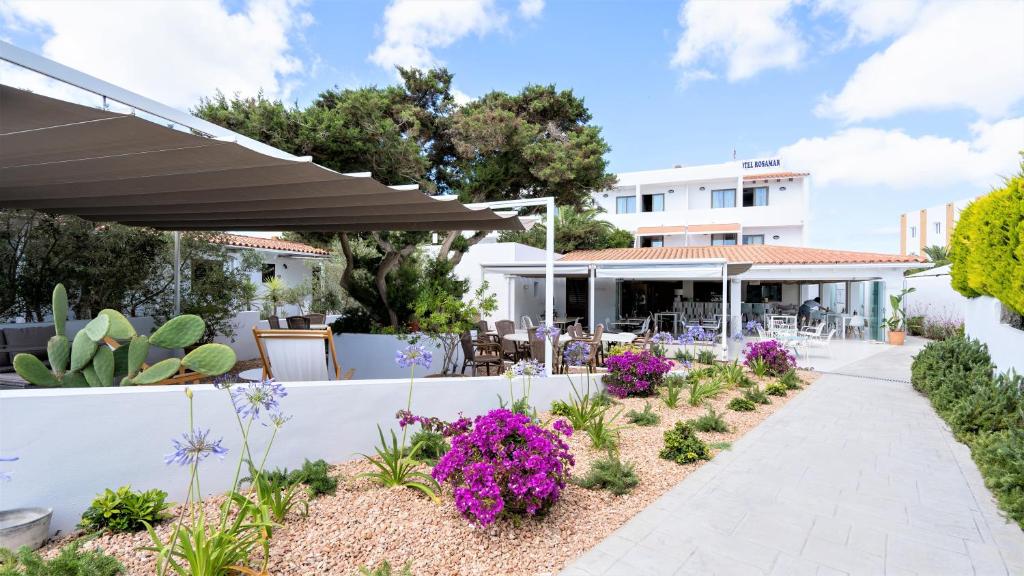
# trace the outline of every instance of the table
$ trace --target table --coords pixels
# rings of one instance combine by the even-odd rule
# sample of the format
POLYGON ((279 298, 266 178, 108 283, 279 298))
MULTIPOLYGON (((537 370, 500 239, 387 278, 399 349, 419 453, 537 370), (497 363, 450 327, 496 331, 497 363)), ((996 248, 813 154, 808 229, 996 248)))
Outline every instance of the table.
POLYGON ((244 370, 238 374, 238 379, 250 382, 257 382, 263 379, 263 368, 254 368, 252 369, 244 370))
MULTIPOLYGON (((529 340, 529 335, 524 331, 517 330, 516 332, 504 335, 504 339, 518 343, 527 343, 529 340)), ((559 344, 563 344, 572 340, 572 337, 565 333, 559 335, 559 344)))
MULTIPOLYGON (((636 335, 628 332, 622 333, 603 333, 601 339, 603 343, 618 344, 627 344, 636 339, 636 335)), ((528 334, 524 331, 517 331, 515 333, 507 334, 503 337, 507 340, 519 343, 524 343, 528 342, 528 334)), ((573 338, 566 334, 561 334, 559 338, 559 345, 570 342, 573 338)))
POLYGON ((661 329, 664 317, 672 317, 672 327, 671 332, 675 333, 679 326, 679 313, 675 312, 660 312, 654 314, 655 319, 656 331, 660 331, 661 329))

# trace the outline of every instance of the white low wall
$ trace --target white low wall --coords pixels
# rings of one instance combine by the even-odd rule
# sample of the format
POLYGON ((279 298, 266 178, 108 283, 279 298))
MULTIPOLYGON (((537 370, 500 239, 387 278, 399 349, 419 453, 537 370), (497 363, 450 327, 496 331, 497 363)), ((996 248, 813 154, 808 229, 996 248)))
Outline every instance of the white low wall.
POLYGON ((235 351, 238 361, 257 359, 259 355, 251 329, 260 321, 260 311, 241 311, 230 321, 234 331, 234 337, 230 338, 220 335, 215 338, 214 342, 230 346, 235 351))
MULTIPOLYGON (((14 478, 0 489, 0 509, 40 506, 54 507, 52 530, 71 531, 95 495, 105 489, 130 484, 137 489, 159 488, 168 492, 171 500, 182 502, 188 479, 185 467, 164 465, 162 457, 171 452, 171 441, 188 429, 187 401, 182 387, 162 387, 0 391, 0 455, 20 457, 19 461, 0 464, 14 478)), ((409 380, 285 383, 289 395, 281 401, 282 411, 294 417, 279 434, 268 462, 269 467, 296 467, 307 458, 338 462, 358 457, 358 453, 370 453, 378 441, 376 425, 397 427, 394 414, 405 405, 409 380)), ((413 409, 417 414, 453 419, 459 415, 474 416, 498 406, 498 395, 508 397, 508 381, 503 377, 475 378, 422 379, 415 382, 413 409)), ((237 423, 227 393, 206 385, 193 386, 196 427, 211 430, 211 438, 221 438, 229 453, 225 459, 208 458, 201 466, 202 489, 209 494, 222 492, 231 485, 240 445, 237 423)), ((547 408, 554 399, 567 399, 572 392, 566 375, 533 381, 531 401, 538 409, 547 408)), ((261 447, 269 435, 268 428, 253 426, 253 446, 261 447)))
MULTIPOLYGON (((355 369, 354 379, 409 378, 409 369, 400 367, 395 362, 396 351, 407 346, 407 342, 394 335, 345 333, 333 335, 340 365, 343 373, 351 368, 355 369)), ((419 366, 415 366, 415 376, 421 377, 442 371, 443 351, 430 340, 424 339, 419 342, 433 353, 433 364, 429 369, 419 366)), ((459 367, 462 362, 461 347, 456 354, 459 367)), ((468 367, 467 375, 471 373, 468 367)))
POLYGON ((996 298, 983 296, 967 300, 965 315, 965 331, 967 335, 986 343, 993 361, 1001 372, 1012 368, 1018 373, 1024 374, 1024 332, 1000 322, 1001 304, 996 298))

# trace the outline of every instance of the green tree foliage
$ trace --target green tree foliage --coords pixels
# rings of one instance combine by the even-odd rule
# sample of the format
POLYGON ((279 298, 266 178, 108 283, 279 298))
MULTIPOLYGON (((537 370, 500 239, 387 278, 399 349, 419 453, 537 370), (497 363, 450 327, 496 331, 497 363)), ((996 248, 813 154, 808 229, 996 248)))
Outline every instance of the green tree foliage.
POLYGON ((451 265, 445 261, 435 261, 429 268, 427 284, 419 293, 415 303, 415 317, 421 331, 440 344, 444 352, 442 363, 442 373, 454 372, 454 364, 455 354, 460 344, 460 334, 473 329, 477 320, 496 310, 496 297, 492 294, 487 294, 488 286, 485 281, 476 291, 471 298, 462 298, 468 289, 468 282, 451 277, 451 265))
MULTIPOLYGON (((295 154, 312 156, 317 163, 341 172, 368 172, 387 185, 417 183, 427 193, 456 194, 462 201, 477 202, 554 195, 560 205, 584 207, 591 191, 607 188, 613 181, 604 158, 609 148, 581 98, 552 86, 528 86, 516 94, 494 91, 465 106, 458 107, 451 92, 452 74, 445 69, 421 70, 399 68, 400 85, 324 91, 308 107, 289 106, 262 97, 229 99, 220 94, 201 102, 194 113, 206 119, 295 154)), ((429 240, 428 232, 381 232, 336 235, 347 266, 338 281, 370 322, 398 329, 409 321, 413 298, 404 299, 403 277, 414 280, 418 272, 416 248, 429 240)), ((437 258, 457 264, 465 250, 485 237, 484 231, 467 237, 455 232, 445 235, 437 258)), ((302 233, 300 240, 321 246, 329 246, 334 235, 302 233)))
POLYGON ((950 254, 952 285, 959 292, 969 298, 985 295, 999 299, 1004 305, 1019 314, 1024 314, 1024 162, 1022 162, 1021 171, 1007 180, 1004 186, 974 201, 963 210, 952 237, 950 254))
MULTIPOLYGON (((600 219, 598 209, 591 207, 579 209, 569 206, 560 206, 555 219, 555 251, 561 253, 566 253, 577 250, 632 247, 634 241, 633 236, 628 231, 617 228, 611 223, 600 219)), ((500 235, 500 240, 506 242, 517 242, 539 248, 546 248, 546 226, 543 220, 526 231, 505 232, 500 235)))

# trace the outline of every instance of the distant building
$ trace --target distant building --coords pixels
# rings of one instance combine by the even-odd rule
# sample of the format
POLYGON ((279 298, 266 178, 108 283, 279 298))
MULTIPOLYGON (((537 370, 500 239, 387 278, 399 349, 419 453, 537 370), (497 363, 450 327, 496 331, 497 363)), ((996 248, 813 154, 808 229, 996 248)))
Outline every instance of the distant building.
POLYGON ((805 246, 807 238, 807 217, 809 210, 810 173, 785 170, 779 158, 770 158, 656 170, 620 173, 614 189, 591 194, 595 202, 605 210, 601 217, 635 234, 635 247, 667 247, 757 244, 805 246))
POLYGON ((971 198, 952 202, 902 214, 900 218, 900 243, 899 247, 901 255, 920 255, 927 246, 936 246, 948 247, 954 227, 959 218, 960 212, 975 198, 971 198))

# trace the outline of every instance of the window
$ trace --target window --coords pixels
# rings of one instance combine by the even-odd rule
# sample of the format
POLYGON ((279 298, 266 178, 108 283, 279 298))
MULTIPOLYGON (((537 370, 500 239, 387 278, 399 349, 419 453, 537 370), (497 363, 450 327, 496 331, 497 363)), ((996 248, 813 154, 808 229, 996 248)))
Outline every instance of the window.
POLYGON ((941 232, 941 223, 939 222, 935 222, 934 225, 934 230, 935 234, 940 234, 941 232))
POLYGON ((620 214, 631 213, 636 213, 636 201, 635 196, 620 196, 616 198, 616 213, 620 214))
POLYGON ((660 212, 664 211, 664 194, 646 194, 642 196, 643 204, 642 208, 643 212, 660 212))
POLYGON ((910 229, 910 237, 912 238, 916 238, 917 234, 917 227, 915 226, 911 226, 910 229))
POLYGON ((266 282, 276 277, 276 265, 272 263, 265 263, 262 267, 262 274, 261 281, 266 282))
POLYGON ((640 247, 664 247, 664 236, 642 236, 640 239, 640 247))
POLYGON ((742 240, 743 245, 764 245, 764 234, 757 234, 755 235, 743 235, 742 240))
POLYGON ((737 241, 736 234, 732 233, 728 234, 711 234, 711 246, 733 245, 737 245, 737 241))
POLYGON ((756 187, 752 188, 744 188, 743 193, 743 207, 768 206, 768 187, 756 187))
POLYGON ((712 190, 712 208, 730 208, 735 207, 735 189, 724 189, 720 190, 712 190))
POLYGON ((198 283, 205 279, 215 272, 216 267, 222 265, 213 260, 204 260, 195 261, 192 266, 192 273, 191 280, 198 283))

